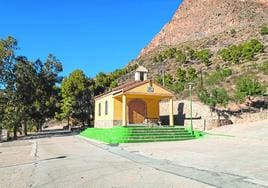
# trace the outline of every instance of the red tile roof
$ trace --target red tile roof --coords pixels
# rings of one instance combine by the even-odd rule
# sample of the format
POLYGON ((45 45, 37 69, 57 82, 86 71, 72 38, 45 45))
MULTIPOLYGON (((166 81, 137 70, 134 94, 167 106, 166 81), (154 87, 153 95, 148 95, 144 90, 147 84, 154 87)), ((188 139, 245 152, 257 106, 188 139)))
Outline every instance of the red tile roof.
POLYGON ((122 84, 117 87, 114 88, 110 91, 106 92, 95 97, 95 98, 99 98, 100 97, 108 94, 114 92, 122 90, 122 92, 124 92, 139 86, 144 84, 150 82, 150 80, 147 80, 143 81, 132 81, 122 84))

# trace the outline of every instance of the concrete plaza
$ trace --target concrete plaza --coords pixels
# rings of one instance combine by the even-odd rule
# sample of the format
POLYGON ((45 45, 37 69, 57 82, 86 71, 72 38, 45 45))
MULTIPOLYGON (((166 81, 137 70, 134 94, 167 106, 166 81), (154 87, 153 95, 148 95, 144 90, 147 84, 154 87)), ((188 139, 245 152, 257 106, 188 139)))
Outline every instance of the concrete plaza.
POLYGON ((112 146, 75 136, 58 136, 36 139, 14 141, 0 144, 0 188, 25 187, 116 187, 223 187, 268 187, 268 120, 265 121, 241 125, 235 125, 223 127, 208 132, 209 134, 202 139, 177 142, 147 143, 139 144, 124 144, 117 146, 112 146))

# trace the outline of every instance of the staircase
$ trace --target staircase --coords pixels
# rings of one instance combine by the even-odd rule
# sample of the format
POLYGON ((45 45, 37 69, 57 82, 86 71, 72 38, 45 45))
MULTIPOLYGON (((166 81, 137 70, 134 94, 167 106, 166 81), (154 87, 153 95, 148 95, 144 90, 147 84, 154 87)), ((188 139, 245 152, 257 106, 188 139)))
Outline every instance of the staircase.
POLYGON ((151 128, 147 127, 127 127, 125 133, 121 135, 119 139, 120 143, 133 143, 150 142, 171 141, 177 141, 194 139, 195 137, 190 133, 183 127, 155 127, 151 128))

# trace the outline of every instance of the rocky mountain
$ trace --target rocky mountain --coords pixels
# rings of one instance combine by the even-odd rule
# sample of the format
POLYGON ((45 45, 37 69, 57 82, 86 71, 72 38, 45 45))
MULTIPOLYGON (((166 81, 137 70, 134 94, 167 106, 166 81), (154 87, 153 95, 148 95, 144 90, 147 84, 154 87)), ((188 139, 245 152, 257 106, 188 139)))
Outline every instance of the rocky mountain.
MULTIPOLYGON (((244 35, 241 40, 248 38, 255 35, 254 30, 260 26, 268 22, 268 0, 184 0, 183 2, 175 13, 171 21, 165 25, 162 29, 148 45, 140 53, 139 57, 143 57, 161 48, 168 46, 176 46, 185 42, 194 41, 215 36, 234 29, 238 32, 240 32, 244 35)), ((224 40, 217 43, 215 48, 235 42, 232 38, 224 38, 224 40)))
MULTIPOLYGON (((177 93, 177 97, 183 99, 188 97, 187 82, 194 82, 195 85, 193 93, 197 99, 201 88, 209 89, 218 88, 224 88, 232 98, 236 92, 236 83, 243 77, 260 81, 267 89, 268 83, 268 0, 184 0, 175 13, 173 17, 141 52, 139 56, 128 65, 142 65, 149 70, 149 78, 162 84, 163 72, 165 72, 165 86, 177 93)), ((133 78, 134 70, 116 80, 119 84, 127 81, 133 78)))
MULTIPOLYGON (((148 69, 149 73, 148 77, 159 83, 164 85, 175 93, 178 100, 188 100, 189 96, 188 83, 194 83, 192 95, 195 102, 200 102, 211 105, 216 101, 219 103, 216 107, 217 114, 223 113, 227 124, 230 123, 230 114, 234 114, 242 121, 262 119, 262 109, 268 109, 268 4, 268 0, 184 0, 175 13, 173 17, 141 52, 138 57, 128 65, 142 65, 148 69), (251 116, 251 112, 261 112, 255 116, 251 116), (241 113, 249 112, 244 116, 249 118, 242 118, 241 113), (262 97, 254 98, 258 95, 262 97), (250 95, 254 96, 252 99, 250 95)), ((131 80, 133 76, 134 71, 124 75, 117 80, 120 83, 131 80)), ((199 112, 205 110, 197 108, 199 112)))

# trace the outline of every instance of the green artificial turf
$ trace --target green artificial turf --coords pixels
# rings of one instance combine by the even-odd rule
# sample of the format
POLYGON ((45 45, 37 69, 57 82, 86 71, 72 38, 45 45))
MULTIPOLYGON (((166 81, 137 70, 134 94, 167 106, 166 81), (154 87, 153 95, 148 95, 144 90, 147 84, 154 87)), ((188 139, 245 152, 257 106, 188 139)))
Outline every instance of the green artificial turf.
MULTIPOLYGON (((196 138, 202 138, 205 134, 205 132, 196 130, 193 131, 193 136, 196 138)), ((190 127, 186 128, 186 129, 190 134, 191 132, 190 127)))
POLYGON ((199 138, 203 136, 202 132, 198 131, 194 131, 193 136, 188 130, 183 127, 157 127, 159 128, 151 127, 153 128, 145 127, 130 127, 116 126, 112 128, 88 128, 79 135, 89 138, 101 141, 107 143, 111 144, 128 143, 154 142, 163 141, 172 141, 187 140, 192 139, 199 138))
POLYGON ((109 128, 89 128, 84 131, 81 133, 79 134, 82 136, 94 139, 108 143, 113 144, 122 143, 122 136, 126 135, 126 138, 129 133, 129 131, 127 128, 119 126, 115 126, 117 127, 109 128))

